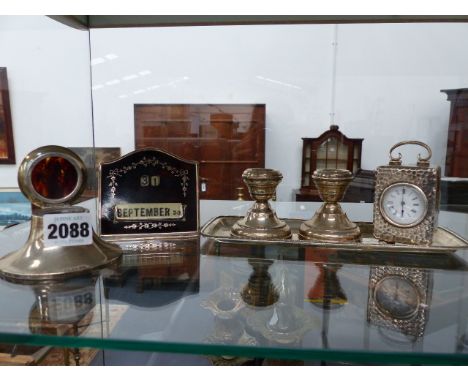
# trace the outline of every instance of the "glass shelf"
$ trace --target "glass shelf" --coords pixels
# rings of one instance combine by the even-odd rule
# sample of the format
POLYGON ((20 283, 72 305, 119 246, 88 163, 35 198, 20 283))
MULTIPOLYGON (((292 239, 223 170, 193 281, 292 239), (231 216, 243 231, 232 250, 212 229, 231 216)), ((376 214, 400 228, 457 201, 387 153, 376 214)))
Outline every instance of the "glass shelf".
MULTIPOLYGON (((189 241, 175 241, 151 253, 138 254, 125 253, 119 266, 101 270, 93 276, 72 279, 61 283, 22 285, 0 279, 0 342, 30 345, 186 353, 229 357, 339 361, 364 364, 468 364, 468 282, 467 251, 445 254, 375 253, 282 245, 254 245, 222 243, 202 238, 189 241)), ((241 215, 251 202, 229 202, 203 201, 202 206, 202 222, 218 214, 241 215)), ((1 256, 21 246, 30 230, 27 223, 0 232, 1 256)), ((320 203, 279 203, 272 203, 281 217, 309 218, 320 203)), ((468 237, 468 214, 441 211, 439 224, 468 237)), ((373 206, 343 203, 343 208, 353 220, 371 220, 373 206)))

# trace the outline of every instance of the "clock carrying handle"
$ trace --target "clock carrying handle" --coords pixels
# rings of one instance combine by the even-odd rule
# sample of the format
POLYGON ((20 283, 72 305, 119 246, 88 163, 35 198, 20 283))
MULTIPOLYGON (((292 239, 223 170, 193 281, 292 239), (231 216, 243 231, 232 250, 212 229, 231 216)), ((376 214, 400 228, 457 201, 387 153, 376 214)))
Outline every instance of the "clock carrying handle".
POLYGON ((432 152, 429 146, 423 142, 417 141, 402 141, 392 146, 389 153, 390 159, 389 165, 396 165, 400 166, 402 163, 402 154, 398 152, 398 157, 393 157, 392 154, 393 150, 401 146, 410 144, 417 145, 421 146, 426 149, 428 154, 427 157, 423 157, 419 153, 418 156, 417 167, 429 167, 430 162, 429 161, 432 156, 432 152))

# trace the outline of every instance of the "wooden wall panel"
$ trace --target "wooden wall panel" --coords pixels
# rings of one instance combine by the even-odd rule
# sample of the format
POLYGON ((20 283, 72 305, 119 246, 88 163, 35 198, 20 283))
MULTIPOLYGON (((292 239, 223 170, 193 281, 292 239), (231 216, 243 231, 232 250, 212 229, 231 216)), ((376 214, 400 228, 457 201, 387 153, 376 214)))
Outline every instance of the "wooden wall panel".
POLYGON ((135 148, 154 147, 189 160, 197 160, 200 164, 200 178, 202 185, 200 191, 200 199, 237 199, 237 187, 244 187, 244 195, 248 197, 248 192, 241 178, 242 173, 245 169, 255 167, 265 167, 265 105, 259 104, 238 104, 234 105, 218 104, 179 104, 136 104, 134 108, 135 114, 135 148))

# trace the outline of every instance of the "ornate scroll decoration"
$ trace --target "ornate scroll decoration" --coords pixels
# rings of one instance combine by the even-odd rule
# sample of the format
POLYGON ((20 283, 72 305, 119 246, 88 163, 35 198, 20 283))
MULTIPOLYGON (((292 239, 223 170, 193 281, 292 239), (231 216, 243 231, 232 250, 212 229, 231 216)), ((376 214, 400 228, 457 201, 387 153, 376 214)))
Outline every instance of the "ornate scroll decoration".
POLYGON ((178 169, 173 166, 167 164, 167 162, 163 162, 159 160, 154 157, 150 158, 143 157, 140 161, 134 162, 130 165, 119 168, 111 169, 106 179, 110 179, 110 183, 108 185, 110 188, 112 198, 115 198, 116 192, 118 185, 117 178, 135 169, 140 166, 146 167, 151 166, 155 167, 158 166, 165 170, 169 171, 173 176, 180 177, 181 181, 180 183, 184 197, 188 196, 186 195, 189 184, 188 170, 182 169, 178 169))
POLYGON ((176 244, 172 243, 160 242, 146 242, 142 243, 132 243, 124 246, 124 249, 129 250, 137 251, 164 250, 172 250, 176 248, 176 244))
POLYGON ((169 223, 165 222, 165 223, 160 222, 154 223, 145 223, 139 222, 141 223, 135 223, 128 225, 124 226, 124 229, 130 229, 134 230, 136 229, 140 230, 145 229, 150 229, 157 228, 159 229, 171 227, 175 227, 177 225, 174 223, 169 223))

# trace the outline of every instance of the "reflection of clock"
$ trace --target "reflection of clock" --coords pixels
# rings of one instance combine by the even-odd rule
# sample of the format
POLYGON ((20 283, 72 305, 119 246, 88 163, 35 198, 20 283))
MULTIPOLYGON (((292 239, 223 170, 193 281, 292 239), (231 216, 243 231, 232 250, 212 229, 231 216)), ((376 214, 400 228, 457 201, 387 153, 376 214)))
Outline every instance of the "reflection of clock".
POLYGON ((372 266, 369 283, 368 320, 371 324, 397 332, 401 333, 414 339, 423 336, 430 306, 432 283, 432 275, 431 271, 413 268, 409 268, 388 266, 372 266))
POLYGON ((403 319, 408 318, 417 313, 419 306, 419 293, 415 286, 409 281, 399 276, 388 276, 379 281, 375 287, 374 292, 374 299, 379 309, 398 319, 403 319))
POLYGON ((438 213, 440 182, 440 167, 429 168, 429 160, 432 154, 429 146, 421 142, 415 141, 405 141, 394 145, 390 151, 390 163, 386 166, 377 167, 374 206, 374 237, 389 242, 429 245, 432 241, 433 233, 436 226, 438 213), (422 159, 419 154, 416 166, 402 165, 400 153, 398 158, 392 157, 392 150, 404 144, 415 144, 424 147, 428 152, 428 156, 422 159))

